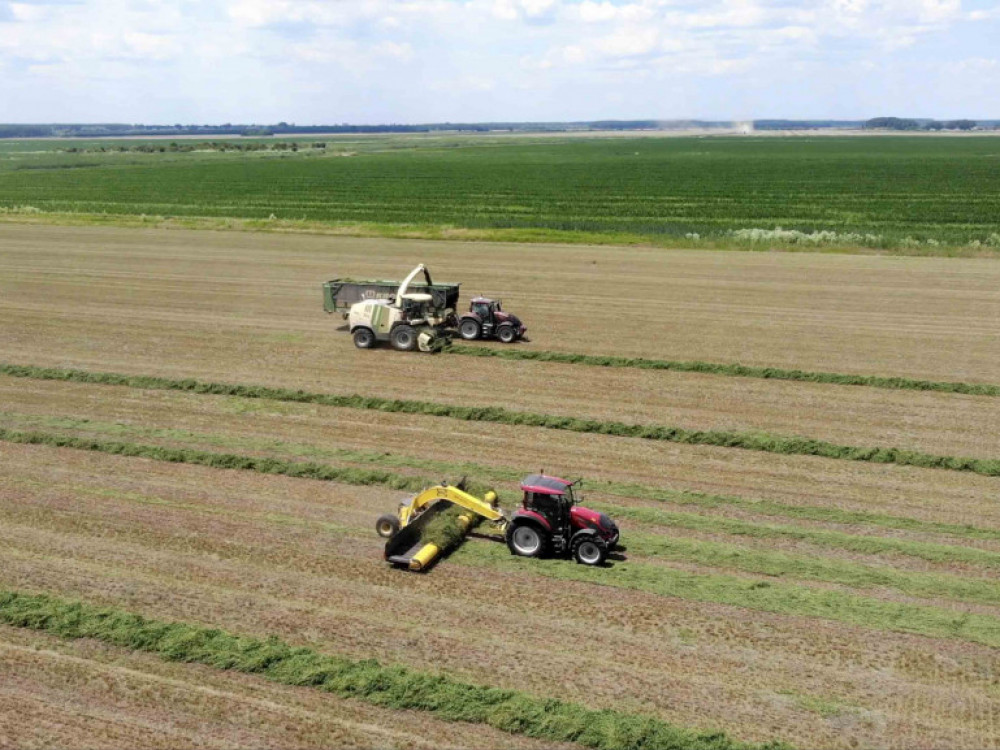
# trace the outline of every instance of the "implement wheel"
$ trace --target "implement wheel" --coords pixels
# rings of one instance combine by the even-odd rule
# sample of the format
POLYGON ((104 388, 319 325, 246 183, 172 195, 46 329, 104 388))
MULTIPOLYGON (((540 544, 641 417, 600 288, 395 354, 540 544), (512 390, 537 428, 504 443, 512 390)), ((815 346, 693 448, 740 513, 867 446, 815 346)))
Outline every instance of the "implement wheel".
POLYGON ((385 538, 390 538, 396 534, 399 530, 400 526, 398 518, 394 515, 388 514, 384 514, 377 519, 375 527, 379 536, 385 538))
POLYGON ((392 331, 391 338, 392 346, 396 349, 402 351, 413 351, 417 346, 417 334, 414 328, 408 325, 399 325, 392 331))

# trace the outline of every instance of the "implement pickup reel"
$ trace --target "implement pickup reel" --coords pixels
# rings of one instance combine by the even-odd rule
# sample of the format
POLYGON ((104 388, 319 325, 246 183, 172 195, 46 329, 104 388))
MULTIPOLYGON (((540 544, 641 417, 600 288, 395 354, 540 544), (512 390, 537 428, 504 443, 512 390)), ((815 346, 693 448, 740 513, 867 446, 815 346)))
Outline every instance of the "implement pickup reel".
POLYGON ((497 494, 490 490, 481 499, 465 491, 465 479, 454 487, 443 483, 425 490, 400 504, 397 513, 380 516, 376 523, 376 533, 387 539, 384 558, 391 564, 414 571, 426 571, 440 556, 461 544, 469 531, 481 518, 490 521, 497 532, 503 534, 511 554, 527 557, 559 556, 570 557, 584 565, 601 565, 618 544, 620 535, 617 525, 605 514, 577 505, 573 490, 577 483, 541 474, 527 476, 521 483, 523 495, 522 506, 508 516, 500 509, 497 494))

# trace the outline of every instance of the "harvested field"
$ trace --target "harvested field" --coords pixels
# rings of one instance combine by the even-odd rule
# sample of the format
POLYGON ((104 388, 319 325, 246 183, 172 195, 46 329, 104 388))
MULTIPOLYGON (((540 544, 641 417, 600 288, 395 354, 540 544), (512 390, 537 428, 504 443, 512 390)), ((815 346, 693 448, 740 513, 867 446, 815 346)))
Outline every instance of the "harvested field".
MULTIPOLYGON (((125 363, 156 362, 162 373, 268 383, 267 374, 291 376, 278 384, 315 389, 346 371, 353 375, 372 361, 356 364, 348 337, 334 330, 342 321, 321 314, 319 284, 336 276, 395 278, 423 260, 441 280, 461 280, 465 299, 479 292, 497 295, 527 322, 533 346, 545 350, 727 362, 852 373, 1000 383, 995 343, 1000 327, 1000 269, 989 259, 931 259, 678 251, 548 246, 476 243, 438 243, 297 236, 0 225, 0 287, 5 325, 2 344, 6 360, 37 364, 77 364, 94 369, 122 370, 125 363), (103 329, 126 337, 120 347, 102 336, 103 329)), ((393 357, 378 357, 379 367, 453 369, 466 376, 496 369, 496 363, 463 361, 431 365, 409 357, 404 365, 392 365, 393 357)))
POLYGON ((227 673, 197 665, 167 663, 155 657, 91 641, 74 641, 0 625, 0 731, 5 747, 149 748, 314 747, 369 748, 375 743, 385 748, 460 748, 470 743, 499 748, 553 748, 553 744, 533 741, 480 726, 464 726, 461 745, 452 745, 445 738, 454 733, 454 726, 416 711, 401 713, 302 689, 271 684, 249 676, 227 673))
POLYGON ((46 591, 105 604, 115 603, 151 616, 177 618, 262 635, 276 633, 291 642, 361 658, 374 655, 386 662, 445 671, 461 679, 546 694, 555 685, 564 699, 650 712, 689 727, 732 725, 734 712, 744 738, 762 740, 778 737, 802 744, 826 729, 826 744, 842 743, 842 721, 814 720, 798 694, 843 705, 833 713, 848 719, 856 739, 890 745, 910 722, 942 741, 925 723, 937 723, 940 732, 971 731, 969 705, 994 706, 982 668, 995 669, 995 650, 962 641, 889 633, 835 623, 762 613, 749 620, 724 605, 668 599, 636 591, 553 580, 512 571, 486 576, 456 555, 428 576, 405 576, 390 570, 378 559, 379 541, 368 532, 372 509, 392 503, 391 493, 310 482, 59 451, 60 472, 53 471, 51 448, 3 446, 4 463, 18 478, 2 489, 18 506, 4 512, 3 533, 12 543, 0 581, 4 587, 46 591), (593 648, 563 652, 532 642, 532 633, 545 628, 560 642, 591 641, 593 648), (946 694, 956 708, 937 708, 933 720, 898 712, 915 703, 924 712, 946 694), (935 673, 945 668, 957 671, 945 685, 904 667, 910 659, 935 673), (335 518, 343 530, 330 529, 322 520, 335 518), (872 668, 884 670, 876 686, 872 682, 872 668))
MULTIPOLYGON (((408 399, 608 422, 795 436, 818 442, 1000 460, 1000 400, 994 396, 533 361, 359 351, 320 306, 319 282, 337 275, 397 276, 422 259, 441 277, 462 280, 463 294, 494 293, 527 321, 533 341, 518 348, 715 362, 1000 385, 995 343, 1000 324, 997 266, 984 260, 593 249, 415 243, 242 234, 0 226, 0 363, 191 380, 193 391, 44 378, 39 371, 0 374, 0 590, 42 594, 304 647, 342 659, 370 659, 467 683, 648 717, 693 731, 722 730, 737 742, 784 742, 801 747, 1000 747, 1000 587, 999 477, 964 471, 673 442, 272 398, 195 392, 197 383, 216 382, 322 394, 408 399), (478 490, 495 486, 508 509, 517 504, 517 479, 540 468, 565 477, 585 476, 586 503, 618 519, 627 551, 605 568, 513 558, 498 540, 472 539, 425 576, 388 569, 372 524, 410 488, 468 475, 478 490), (645 325, 621 327, 619 300, 645 325), (503 250, 489 269, 475 254, 503 250)), ((421 747, 460 737, 458 744, 524 748, 552 744, 415 711, 400 712, 192 664, 180 666, 104 644, 0 626, 0 731, 21 715, 65 717, 8 732, 16 745, 141 743, 161 727, 160 741, 209 747, 253 744, 421 747)))

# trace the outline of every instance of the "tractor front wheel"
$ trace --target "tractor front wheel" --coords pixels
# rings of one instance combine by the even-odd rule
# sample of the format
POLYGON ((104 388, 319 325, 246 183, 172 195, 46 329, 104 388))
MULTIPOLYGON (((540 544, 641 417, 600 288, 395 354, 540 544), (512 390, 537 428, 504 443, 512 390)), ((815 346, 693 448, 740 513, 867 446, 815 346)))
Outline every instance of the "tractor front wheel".
POLYGON ((578 563, 590 566, 597 566, 603 564, 607 555, 607 546, 601 538, 594 536, 584 536, 573 541, 572 548, 572 554, 574 558, 578 563))
POLYGON ((497 331, 497 337, 502 343, 509 344, 514 342, 518 336, 513 326, 509 325, 501 325, 497 331))
POLYGON ((479 338, 481 334, 481 330, 479 322, 471 318, 467 318, 462 321, 459 328, 459 332, 461 337, 466 340, 474 340, 479 338))
POLYGON ((545 539, 542 533, 535 525, 528 523, 514 524, 508 529, 506 541, 512 554, 527 557, 541 557, 545 550, 545 539))
POLYGON ((392 346, 396 349, 402 351, 413 351, 417 346, 417 334, 414 328, 408 325, 399 325, 392 331, 391 338, 392 346))
POLYGON ((398 518, 394 515, 388 514, 384 514, 379 517, 376 522, 376 531, 380 537, 387 538, 394 536, 399 530, 400 526, 398 518))

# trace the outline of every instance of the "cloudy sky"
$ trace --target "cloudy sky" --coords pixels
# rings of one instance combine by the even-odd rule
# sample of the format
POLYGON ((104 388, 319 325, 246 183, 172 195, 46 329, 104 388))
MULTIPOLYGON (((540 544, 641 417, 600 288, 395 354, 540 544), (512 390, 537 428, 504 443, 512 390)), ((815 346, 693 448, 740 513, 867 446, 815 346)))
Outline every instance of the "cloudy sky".
POLYGON ((514 120, 819 118, 865 118, 879 115, 1000 118, 1000 0, 467 0, 163 0, 0 0, 0 122, 269 123, 283 120, 303 124, 514 120))

